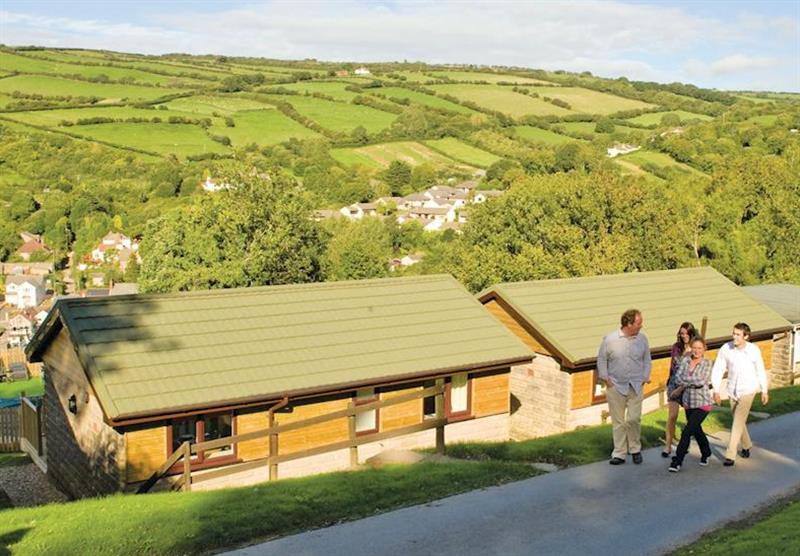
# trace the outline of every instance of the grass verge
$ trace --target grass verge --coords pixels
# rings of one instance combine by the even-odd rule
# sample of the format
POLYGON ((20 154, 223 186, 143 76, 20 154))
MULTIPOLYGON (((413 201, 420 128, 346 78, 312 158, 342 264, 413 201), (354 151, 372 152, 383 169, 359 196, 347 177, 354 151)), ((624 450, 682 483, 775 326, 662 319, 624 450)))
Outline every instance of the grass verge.
POLYGON ((457 463, 426 463, 409 466, 395 466, 352 472, 342 472, 261 484, 256 486, 207 492, 119 495, 70 503, 0 511, 0 545, 8 546, 11 554, 83 554, 87 553, 129 555, 152 554, 170 555, 207 553, 213 550, 258 541, 367 516, 393 509, 426 502, 459 493, 519 480, 535 475, 539 472, 527 464, 502 462, 457 463))
POLYGON ((36 396, 44 394, 44 384, 42 378, 36 377, 24 381, 6 382, 0 384, 0 398, 15 398, 19 397, 20 393, 24 391, 29 396, 36 396))
POLYGON ((800 521, 800 489, 787 497, 743 519, 729 524, 717 530, 706 534, 698 540, 673 552, 672 556, 691 554, 701 554, 705 556, 768 555, 800 554, 800 537, 797 533, 797 525, 800 521))

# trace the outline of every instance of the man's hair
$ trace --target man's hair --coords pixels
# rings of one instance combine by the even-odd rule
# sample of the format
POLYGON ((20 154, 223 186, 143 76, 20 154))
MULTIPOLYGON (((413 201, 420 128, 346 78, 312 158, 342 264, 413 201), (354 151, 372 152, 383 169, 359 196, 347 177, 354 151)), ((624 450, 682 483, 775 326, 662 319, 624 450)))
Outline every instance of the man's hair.
POLYGON ((627 309, 621 316, 620 322, 622 327, 624 327, 633 324, 636 319, 636 317, 641 315, 641 312, 637 309, 627 309))
POLYGON ((691 345, 692 345, 697 342, 699 342, 705 347, 707 347, 707 345, 704 337, 698 334, 695 334, 691 339, 689 343, 691 345))
POLYGON ((740 330, 744 333, 745 339, 749 339, 751 335, 751 330, 748 324, 743 322, 739 322, 735 324, 733 328, 736 330, 740 330))

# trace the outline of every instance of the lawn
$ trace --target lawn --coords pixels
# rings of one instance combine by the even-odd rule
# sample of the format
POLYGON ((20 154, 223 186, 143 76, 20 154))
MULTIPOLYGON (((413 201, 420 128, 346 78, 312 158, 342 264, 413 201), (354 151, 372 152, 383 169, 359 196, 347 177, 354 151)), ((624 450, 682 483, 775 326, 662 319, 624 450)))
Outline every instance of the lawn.
POLYGON ((223 115, 228 115, 238 111, 272 108, 272 106, 245 97, 230 95, 221 95, 217 96, 205 95, 196 95, 198 96, 184 97, 170 101, 166 104, 170 110, 177 110, 191 113, 195 113, 209 116, 216 112, 223 115))
POLYGON ((433 463, 334 473, 240 488, 204 492, 125 495, 31 508, 0 510, 0 538, 12 554, 39 555, 90 553, 124 555, 154 554, 167 555, 202 554, 243 543, 249 543, 360 518, 397 508, 428 502, 458 493, 524 479, 540 473, 529 465, 503 462, 456 463, 433 463))
POLYGON ((180 157, 208 152, 226 152, 227 148, 221 144, 212 140, 199 126, 186 124, 148 123, 136 124, 130 123, 101 124, 69 127, 69 132, 85 137, 156 153, 173 153, 180 157))
POLYGON ((516 126, 514 129, 517 136, 526 139, 550 145, 560 145, 566 143, 580 141, 580 140, 564 135, 540 128, 529 126, 516 126))
POLYGON ((682 123, 694 120, 708 121, 714 119, 710 116, 693 113, 681 110, 676 111, 647 113, 627 120, 632 123, 645 126, 660 125, 662 117, 668 114, 673 114, 678 115, 682 123))
POLYGON ((20 75, 0 80, 0 92, 10 93, 16 90, 26 93, 53 96, 62 96, 69 95, 73 96, 98 97, 105 99, 122 100, 152 100, 163 96, 183 92, 179 89, 160 87, 147 87, 132 85, 96 83, 45 76, 31 75, 20 75))
POLYGON ((498 161, 500 157, 484 150, 474 147, 455 138, 448 137, 442 139, 425 141, 425 144, 451 158, 465 163, 474 166, 485 168, 498 161))
POLYGON ((370 133, 378 132, 392 124, 397 117, 396 114, 381 111, 365 106, 356 105, 303 96, 267 95, 271 100, 288 102, 301 114, 313 120, 323 127, 338 132, 349 132, 361 125, 370 133))
POLYGON ((0 398, 18 398, 23 391, 30 396, 36 396, 43 395, 44 391, 44 385, 43 380, 39 377, 35 377, 24 381, 4 382, 0 383, 0 398))
POLYGON ((78 75, 89 78, 104 75, 113 80, 119 80, 125 78, 132 78, 140 82, 153 84, 172 85, 179 81, 189 86, 196 86, 204 82, 198 80, 173 76, 161 75, 137 69, 98 65, 94 66, 70 64, 42 58, 35 59, 6 52, 0 52, 0 69, 25 73, 46 73, 66 75, 78 75))
POLYGON ((483 81, 494 84, 502 82, 507 83, 513 83, 521 85, 530 84, 538 84, 551 85, 554 83, 531 78, 521 77, 513 75, 490 72, 452 71, 435 71, 429 73, 438 77, 445 77, 453 80, 462 81, 483 81))
POLYGON ((471 109, 435 96, 399 87, 381 87, 383 88, 371 89, 366 91, 384 95, 389 98, 409 99, 410 102, 434 108, 445 109, 454 112, 471 114, 475 112, 471 109))
POLYGON ((744 519, 727 525, 705 535, 695 542, 679 549, 672 553, 675 556, 686 554, 701 554, 705 556, 748 556, 753 554, 778 556, 800 553, 800 535, 798 535, 798 525, 800 521, 800 490, 757 513, 744 519))
MULTIPOLYGON (((573 113, 572 111, 556 106, 546 101, 516 92, 507 87, 492 85, 458 84, 429 85, 428 87, 440 93, 451 95, 463 101, 470 101, 480 106, 516 117, 527 115, 565 115, 573 113)), ((537 91, 541 88, 537 87, 537 91)))
POLYGON ((331 156, 344 164, 360 164, 377 169, 386 169, 393 160, 401 160, 414 166, 424 163, 429 163, 436 167, 450 167, 457 166, 462 169, 473 170, 475 169, 456 162, 450 158, 444 156, 420 143, 414 142, 393 142, 354 148, 331 149, 331 156))
POLYGON ((568 102, 574 112, 590 114, 609 114, 625 110, 651 108, 655 105, 647 103, 579 87, 537 87, 531 90, 536 92, 542 97, 546 96, 568 102))
POLYGON ((228 136, 236 147, 253 143, 264 146, 280 143, 293 138, 302 139, 318 137, 317 133, 303 126, 272 107, 271 109, 266 109, 237 112, 231 116, 236 127, 228 127, 218 119, 210 129, 211 134, 228 136))

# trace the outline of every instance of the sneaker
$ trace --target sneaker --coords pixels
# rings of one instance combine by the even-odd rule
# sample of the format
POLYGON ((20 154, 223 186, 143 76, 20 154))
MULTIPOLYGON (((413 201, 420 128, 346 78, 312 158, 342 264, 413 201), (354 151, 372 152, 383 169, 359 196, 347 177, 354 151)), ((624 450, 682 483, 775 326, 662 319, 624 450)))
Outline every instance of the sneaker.
POLYGON ((740 456, 743 458, 749 458, 751 454, 750 453, 750 449, 742 449, 740 452, 740 456))
POLYGON ((633 463, 636 464, 640 464, 643 462, 643 458, 641 452, 637 452, 637 453, 632 454, 633 463))
POLYGON ((612 457, 609 461, 610 466, 611 465, 620 465, 625 463, 625 460, 621 458, 617 457, 612 457))
POLYGON ((677 463, 676 459, 674 457, 668 469, 669 473, 675 473, 679 472, 681 468, 681 464, 677 463))
POLYGON ((708 456, 702 456, 700 460, 699 465, 703 466, 707 466, 708 464, 708 456))
POLYGON ((734 460, 727 458, 726 458, 723 463, 723 466, 727 467, 731 467, 735 464, 734 460))
POLYGON ((669 458, 671 454, 671 452, 669 451, 662 451, 661 453, 661 457, 664 458, 669 458))

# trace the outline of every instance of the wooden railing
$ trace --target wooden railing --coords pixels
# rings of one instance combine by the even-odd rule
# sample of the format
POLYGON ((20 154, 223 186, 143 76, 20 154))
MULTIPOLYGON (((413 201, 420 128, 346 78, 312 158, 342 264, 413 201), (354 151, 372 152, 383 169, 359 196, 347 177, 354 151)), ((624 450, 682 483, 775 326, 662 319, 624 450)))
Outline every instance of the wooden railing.
POLYGON ((0 408, 0 452, 19 452, 19 447, 20 428, 19 421, 19 407, 0 408))
POLYGON ((42 428, 41 409, 28 398, 23 396, 20 400, 21 438, 29 444, 29 448, 26 446, 24 451, 32 450, 37 456, 43 456, 42 428))
POLYGON ((275 412, 289 403, 287 399, 268 410, 268 428, 237 435, 195 443, 184 442, 138 489, 136 493, 146 493, 172 469, 182 463, 182 474, 172 483, 172 489, 190 491, 193 482, 205 481, 264 466, 269 467, 269 480, 275 480, 278 476, 278 464, 294 460, 348 448, 352 467, 358 466, 358 446, 386 439, 436 428, 436 451, 444 454, 444 429, 446 422, 444 407, 444 379, 437 379, 435 386, 383 400, 356 405, 351 399, 348 408, 321 415, 280 425, 275 424, 275 412), (435 416, 420 423, 383 432, 356 434, 356 415, 363 413, 435 395, 435 416), (193 454, 235 445, 239 443, 264 438, 269 438, 268 457, 206 471, 193 478, 191 467, 191 458, 193 454), (348 439, 286 454, 279 454, 279 438, 280 434, 343 418, 348 418, 348 439))

